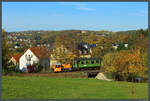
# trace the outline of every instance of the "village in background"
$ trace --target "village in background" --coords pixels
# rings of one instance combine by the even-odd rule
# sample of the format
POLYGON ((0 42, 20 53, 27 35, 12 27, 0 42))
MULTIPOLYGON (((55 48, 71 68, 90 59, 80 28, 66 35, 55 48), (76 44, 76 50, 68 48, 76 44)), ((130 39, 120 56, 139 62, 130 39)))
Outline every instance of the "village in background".
MULTIPOLYGON (((110 31, 101 31, 79 30, 74 30, 52 31, 30 31, 10 32, 2 31, 2 75, 6 75, 14 73, 22 73, 27 72, 31 73, 56 72, 60 72, 63 70, 58 70, 57 66, 54 67, 53 65, 60 64, 64 65, 70 70, 76 59, 101 59, 99 68, 100 67, 99 71, 102 71, 110 74, 116 77, 117 76, 123 80, 128 80, 132 78, 141 77, 148 80, 148 29, 141 29, 137 30, 134 30, 114 32, 110 31)), ((81 64, 85 64, 82 61, 81 64)))

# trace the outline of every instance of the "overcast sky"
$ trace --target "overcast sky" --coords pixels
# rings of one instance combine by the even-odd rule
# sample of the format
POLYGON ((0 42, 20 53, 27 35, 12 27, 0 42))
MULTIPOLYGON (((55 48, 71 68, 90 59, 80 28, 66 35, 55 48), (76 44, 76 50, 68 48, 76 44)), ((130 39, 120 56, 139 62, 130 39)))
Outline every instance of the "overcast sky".
POLYGON ((148 3, 146 2, 31 2, 3 2, 2 5, 2 28, 9 32, 13 31, 34 30, 67 30, 71 29, 92 30, 107 30, 111 31, 132 30, 137 29, 144 28, 142 29, 148 28, 148 3))

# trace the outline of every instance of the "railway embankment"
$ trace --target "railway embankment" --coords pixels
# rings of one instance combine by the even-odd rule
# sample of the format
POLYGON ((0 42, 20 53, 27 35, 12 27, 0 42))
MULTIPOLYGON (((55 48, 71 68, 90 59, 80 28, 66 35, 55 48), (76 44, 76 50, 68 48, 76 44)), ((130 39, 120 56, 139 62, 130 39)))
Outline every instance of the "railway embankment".
POLYGON ((60 77, 65 78, 95 78, 99 72, 98 70, 89 70, 91 71, 88 70, 86 71, 80 71, 66 72, 57 72, 59 73, 49 72, 35 73, 27 73, 29 72, 21 73, 13 73, 8 75, 11 76, 21 76, 22 77, 29 76, 33 77, 31 76, 38 77, 55 77, 62 78, 60 77))

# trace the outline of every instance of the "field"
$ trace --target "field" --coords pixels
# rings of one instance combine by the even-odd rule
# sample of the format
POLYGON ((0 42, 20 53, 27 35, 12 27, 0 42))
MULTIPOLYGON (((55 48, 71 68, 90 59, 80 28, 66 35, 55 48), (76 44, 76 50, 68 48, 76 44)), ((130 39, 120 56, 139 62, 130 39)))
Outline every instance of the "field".
POLYGON ((60 78, 40 77, 26 77, 8 76, 3 76, 2 79, 2 99, 148 99, 148 83, 134 83, 134 90, 135 92, 133 98, 132 95, 131 91, 132 85, 132 83, 126 82, 120 82, 110 81, 112 82, 105 81, 89 78, 60 78))

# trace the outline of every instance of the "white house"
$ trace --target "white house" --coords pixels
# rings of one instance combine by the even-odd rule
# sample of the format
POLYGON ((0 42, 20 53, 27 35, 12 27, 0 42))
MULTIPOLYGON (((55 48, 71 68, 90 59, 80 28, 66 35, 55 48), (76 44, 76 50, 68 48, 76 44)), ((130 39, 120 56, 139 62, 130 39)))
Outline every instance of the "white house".
POLYGON ((39 60, 37 56, 36 55, 35 50, 34 52, 32 48, 28 48, 30 49, 26 50, 26 52, 20 57, 19 62, 19 67, 20 69, 24 68, 28 69, 27 68, 28 65, 32 65, 35 61, 36 64, 39 60))
MULTIPOLYGON (((33 65, 35 63, 42 62, 42 65, 46 66, 45 65, 47 66, 45 67, 49 67, 49 58, 44 59, 46 60, 42 59, 41 61, 41 57, 42 57, 44 52, 43 51, 42 51, 40 47, 34 47, 27 49, 21 57, 20 56, 19 63, 19 68, 21 69, 25 68, 26 70, 28 65, 33 65)), ((45 53, 49 53, 47 52, 45 52, 45 53)))
POLYGON ((117 44, 112 44, 112 47, 116 50, 117 49, 119 45, 117 44))

